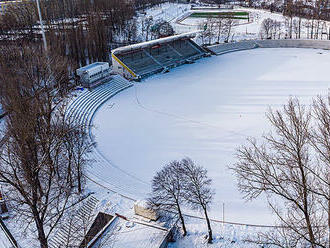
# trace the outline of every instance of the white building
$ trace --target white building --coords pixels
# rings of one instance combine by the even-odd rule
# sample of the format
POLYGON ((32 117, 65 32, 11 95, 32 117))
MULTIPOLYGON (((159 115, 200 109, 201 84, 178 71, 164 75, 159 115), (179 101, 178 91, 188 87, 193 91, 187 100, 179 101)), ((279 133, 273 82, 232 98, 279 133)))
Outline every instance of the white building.
POLYGON ((110 70, 109 63, 105 62, 96 62, 89 65, 80 68, 76 70, 77 77, 78 76, 79 76, 81 84, 85 87, 92 87, 103 83, 109 80, 110 78, 110 70))

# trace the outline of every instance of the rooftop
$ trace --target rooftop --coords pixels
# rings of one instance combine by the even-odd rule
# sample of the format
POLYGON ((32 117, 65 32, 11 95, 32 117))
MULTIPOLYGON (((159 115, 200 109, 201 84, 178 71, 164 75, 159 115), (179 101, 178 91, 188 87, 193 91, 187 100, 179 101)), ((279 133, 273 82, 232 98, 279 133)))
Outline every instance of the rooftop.
POLYGON ((151 47, 152 46, 170 42, 181 39, 186 38, 193 38, 201 31, 196 31, 192 32, 181 34, 163 38, 161 38, 140 43, 122 47, 117 48, 113 50, 112 49, 112 54, 119 54, 125 52, 134 50, 138 49, 142 49, 147 47, 151 47))
POLYGON ((79 68, 79 70, 89 70, 95 67, 102 65, 107 64, 107 62, 97 62, 90 64, 83 67, 79 68))
POLYGON ((99 247, 99 244, 106 248, 156 248, 160 247, 166 237, 168 232, 165 228, 154 226, 150 223, 151 224, 145 224, 134 222, 127 221, 121 218, 115 218, 113 222, 105 231, 103 235, 92 247, 93 248, 99 247))

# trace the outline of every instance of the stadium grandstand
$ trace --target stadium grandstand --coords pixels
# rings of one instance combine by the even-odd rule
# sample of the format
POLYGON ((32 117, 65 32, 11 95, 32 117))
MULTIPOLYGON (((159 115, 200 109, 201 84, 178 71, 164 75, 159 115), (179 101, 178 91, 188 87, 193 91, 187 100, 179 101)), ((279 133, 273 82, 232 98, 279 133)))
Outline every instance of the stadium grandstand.
POLYGON ((196 32, 193 33, 190 33, 172 36, 132 45, 118 48, 112 51, 112 58, 113 72, 120 74, 128 79, 140 79, 159 72, 167 72, 171 68, 175 67, 182 64, 191 63, 195 60, 207 55, 206 51, 194 42, 191 40, 196 36, 196 32))

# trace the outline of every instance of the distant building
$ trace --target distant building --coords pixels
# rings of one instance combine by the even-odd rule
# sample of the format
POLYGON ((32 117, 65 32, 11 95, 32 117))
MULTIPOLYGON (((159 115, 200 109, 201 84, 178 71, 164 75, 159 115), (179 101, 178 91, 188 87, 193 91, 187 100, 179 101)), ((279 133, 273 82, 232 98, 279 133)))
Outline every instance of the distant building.
POLYGON ((80 68, 76 70, 76 73, 79 78, 82 85, 83 86, 89 88, 96 86, 110 80, 110 70, 109 63, 105 62, 96 62, 89 65, 80 68))

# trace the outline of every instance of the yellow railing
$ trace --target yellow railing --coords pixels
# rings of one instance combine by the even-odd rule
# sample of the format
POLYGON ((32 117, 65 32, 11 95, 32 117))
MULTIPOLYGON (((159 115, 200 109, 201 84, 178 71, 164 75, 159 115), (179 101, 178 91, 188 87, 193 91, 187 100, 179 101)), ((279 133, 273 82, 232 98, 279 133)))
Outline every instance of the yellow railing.
POLYGON ((112 53, 112 57, 121 65, 135 78, 138 76, 127 66, 116 56, 113 54, 112 53))

